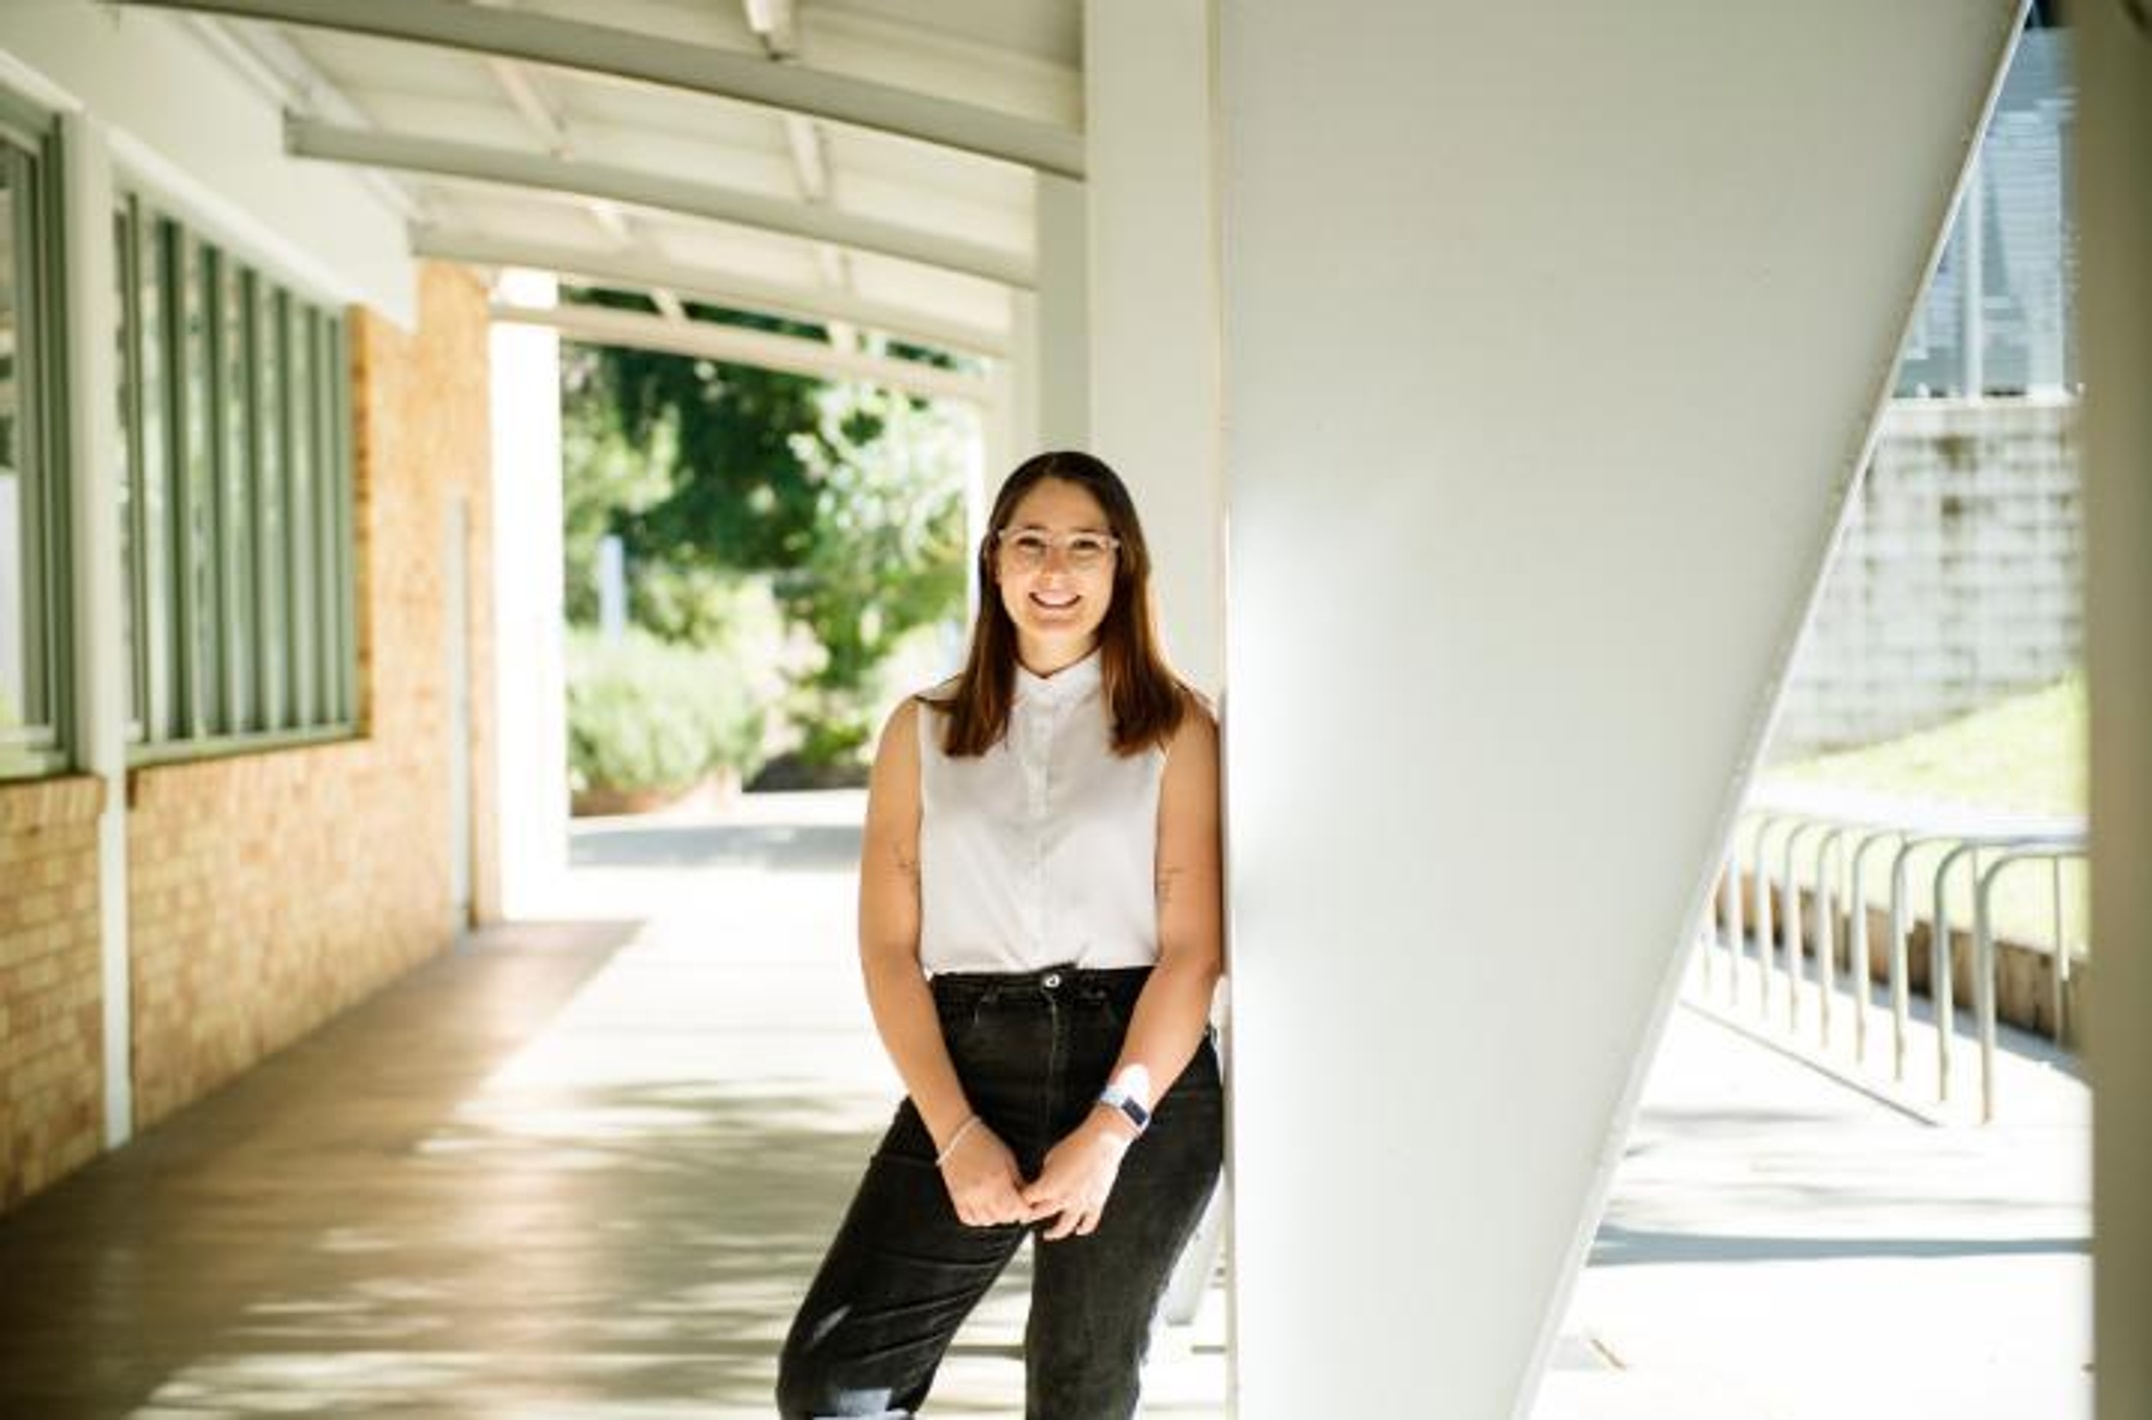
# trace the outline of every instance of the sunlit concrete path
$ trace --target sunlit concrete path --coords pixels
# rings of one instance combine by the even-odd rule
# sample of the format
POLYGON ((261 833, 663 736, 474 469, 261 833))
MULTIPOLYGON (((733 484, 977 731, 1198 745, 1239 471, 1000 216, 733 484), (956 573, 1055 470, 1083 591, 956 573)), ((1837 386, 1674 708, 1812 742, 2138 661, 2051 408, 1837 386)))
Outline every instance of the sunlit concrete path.
POLYGON ((1989 1126, 1942 1122, 1847 1074, 1834 1074, 1685 1004, 1676 1008, 1564 1329, 1563 1362, 1550 1373, 1534 1420, 2074 1420, 2091 1415, 2090 1100, 2084 1083, 2038 1043, 2008 1033, 2000 1070, 2002 1117, 1989 1126))
MULTIPOLYGON (((776 1347, 899 1089, 873 1035, 855 969, 852 888, 860 794, 754 797, 726 823, 582 825, 549 925, 486 932, 0 1221, 0 1416, 408 1413, 451 1416, 769 1416, 776 1347)), ((939 1414, 1006 1414, 1021 1392, 1020 1329, 1025 1267, 1019 1263, 958 1340, 937 1392, 939 1414)), ((1213 1294, 1192 1327, 1168 1329, 1153 1373, 1151 1414, 1220 1415, 1225 1387, 1222 1298, 1213 1294)))
MULTIPOLYGON (((854 967, 853 878, 861 795, 754 795, 724 819, 582 823, 547 925, 487 932, 0 1221, 0 1415, 767 1416, 777 1343, 899 1088, 873 1034, 854 967)), ((1937 1128, 1687 1008, 1677 1009, 1543 1392, 1536 1420, 2084 1415, 2089 1395, 2084 1091, 2069 1075, 2016 1058, 2002 1126, 1937 1128)), ((1014 1415, 1026 1265, 1020 1260, 959 1339, 937 1389, 935 1414, 1014 1415)), ((1162 1329, 1145 1415, 1225 1417, 1226 1306, 1214 1284, 1191 1326, 1162 1329)), ((1427 1324, 1470 1302, 1429 1288, 1427 1324)))

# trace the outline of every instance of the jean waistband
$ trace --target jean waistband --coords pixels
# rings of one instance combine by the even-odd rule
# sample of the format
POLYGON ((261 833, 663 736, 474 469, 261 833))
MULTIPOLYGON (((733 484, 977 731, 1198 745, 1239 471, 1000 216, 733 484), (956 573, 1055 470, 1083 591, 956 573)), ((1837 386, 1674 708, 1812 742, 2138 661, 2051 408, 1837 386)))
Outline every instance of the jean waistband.
POLYGON ((1154 968, 1147 966, 1120 968, 1081 968, 1069 962, 1025 972, 941 972, 930 977, 930 988, 938 1001, 972 1003, 984 998, 1014 994, 1075 995, 1105 993, 1132 1000, 1154 968))

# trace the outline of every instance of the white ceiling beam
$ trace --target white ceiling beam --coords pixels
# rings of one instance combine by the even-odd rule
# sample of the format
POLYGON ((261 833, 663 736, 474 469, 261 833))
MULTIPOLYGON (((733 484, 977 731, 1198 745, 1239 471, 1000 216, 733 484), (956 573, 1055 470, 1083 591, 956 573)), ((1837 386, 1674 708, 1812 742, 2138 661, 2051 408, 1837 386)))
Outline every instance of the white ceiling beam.
POLYGON ((291 116, 286 124, 286 149, 291 155, 609 200, 631 206, 682 213, 793 236, 852 247, 1026 288, 1035 280, 1029 259, 1008 251, 792 200, 708 186, 658 174, 433 138, 345 128, 291 116))
POLYGON ((926 396, 961 399, 984 405, 993 397, 988 379, 910 361, 839 351, 821 341, 706 322, 673 323, 662 317, 604 307, 568 305, 539 309, 497 302, 491 309, 495 319, 551 327, 570 337, 593 343, 633 347, 794 372, 815 377, 857 379, 926 396))
POLYGON ((118 0, 123 4, 229 15, 418 42, 594 73, 798 112, 973 153, 1073 178, 1084 176, 1084 137, 1076 130, 904 88, 789 64, 771 64, 764 57, 645 33, 522 11, 504 11, 447 0, 118 0))
POLYGON ((422 227, 412 230, 411 244, 414 255, 480 266, 536 268, 586 282, 638 289, 664 289, 710 304, 821 323, 844 321, 930 347, 1000 358, 1009 354, 1009 338, 1004 332, 882 304, 846 292, 791 286, 697 268, 631 251, 602 252, 531 241, 422 227))

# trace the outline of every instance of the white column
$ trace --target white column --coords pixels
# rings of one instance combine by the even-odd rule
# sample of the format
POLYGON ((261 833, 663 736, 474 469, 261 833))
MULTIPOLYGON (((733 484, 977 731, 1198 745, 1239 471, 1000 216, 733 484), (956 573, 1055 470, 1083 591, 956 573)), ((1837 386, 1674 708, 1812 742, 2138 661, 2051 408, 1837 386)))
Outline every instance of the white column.
MULTIPOLYGON (((496 726, 499 876, 503 916, 511 920, 546 914, 565 866, 568 808, 563 589, 563 478, 561 462, 559 339, 556 331, 538 326, 495 322, 490 336, 496 726)), ((513 270, 502 274, 498 296, 516 304, 549 308, 557 298, 553 276, 513 270)))
MULTIPOLYGON (((1082 183, 1042 173, 1037 178, 1038 283, 1035 296, 1018 295, 1018 358, 1030 354, 1028 368, 1022 372, 1026 420, 1019 422, 1018 433, 1032 435, 1030 446, 1018 449, 1018 461, 1044 448, 1087 448, 1090 436, 1090 325, 1086 194, 1082 183)), ((1009 469, 1001 469, 991 480, 996 488, 1009 469)))
POLYGON ((2152 43, 2131 30, 2124 6, 2084 6, 2073 12, 2080 91, 2077 182, 2081 263, 2078 318, 2085 370, 2084 431, 2093 921, 2096 929, 2086 1048, 2094 1092, 2094 1377, 2098 1420, 2133 1420, 2152 1413, 2152 1351, 2144 1345, 2152 1315, 2152 1034, 2145 1029, 2152 1016, 2152 883, 2144 869, 2152 838, 2152 640, 2152 483, 2152 410, 2141 393, 2152 379, 2152 197, 2141 177, 2152 163, 2152 43))
POLYGON ((2019 16, 2011 0, 1823 0, 1807 5, 1379 0, 1348 7, 1238 0, 1219 8, 1225 461, 1231 534, 1228 785, 1235 1078, 1231 1098, 1238 1415, 1244 1420, 1392 1412, 1494 1418, 1528 1413, 1736 810, 1762 749, 1913 308, 2019 16))
POLYGON ((111 168, 105 128, 82 113, 61 118, 66 247, 64 304, 67 339, 67 450, 72 539, 75 745, 78 768, 104 780, 104 801, 98 824, 98 885, 103 1013, 104 1137, 108 1149, 132 1138, 131 973, 129 963, 125 728, 128 715, 124 628, 125 564, 121 543, 119 473, 123 451, 112 413, 118 406, 117 309, 111 168))
POLYGON ((1085 68, 1091 252, 1091 449, 1120 472, 1136 499, 1152 546, 1163 636, 1172 661, 1187 677, 1216 694, 1223 682, 1223 542, 1218 371, 1219 324, 1212 69, 1213 7, 1210 0, 1091 0, 1085 11, 1085 68))

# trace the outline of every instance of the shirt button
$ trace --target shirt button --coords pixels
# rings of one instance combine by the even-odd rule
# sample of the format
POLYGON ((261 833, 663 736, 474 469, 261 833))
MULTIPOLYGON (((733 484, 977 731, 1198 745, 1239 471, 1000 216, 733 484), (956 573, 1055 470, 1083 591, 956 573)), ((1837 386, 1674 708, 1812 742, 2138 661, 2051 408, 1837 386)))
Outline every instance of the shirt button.
POLYGON ((1057 988, 1061 983, 1061 977, 1059 973, 1049 973, 1043 979, 1042 983, 1047 989, 1057 988))

